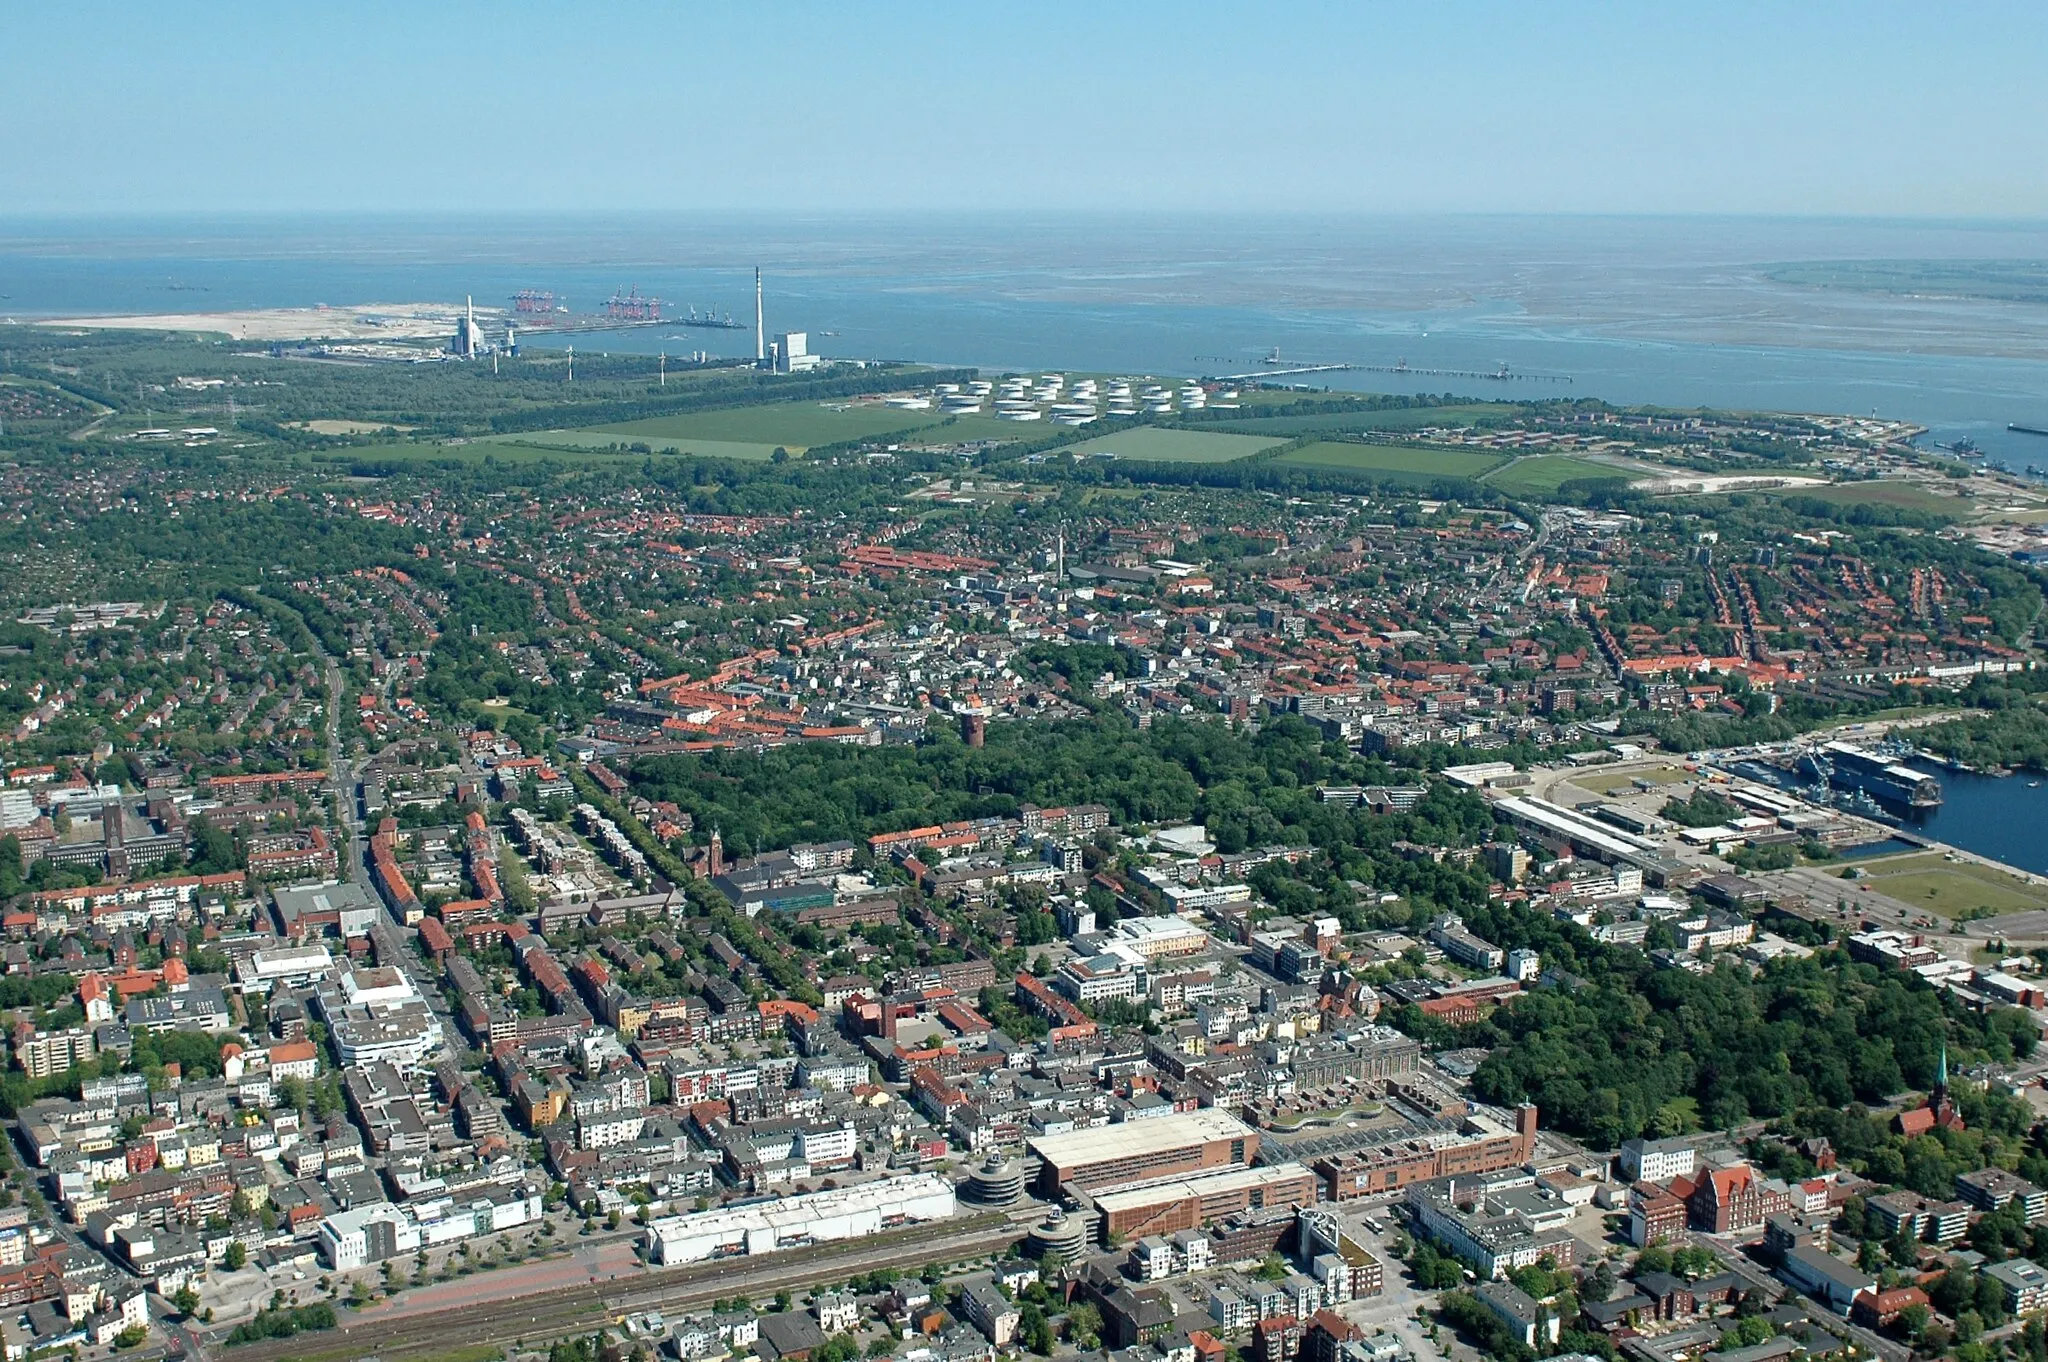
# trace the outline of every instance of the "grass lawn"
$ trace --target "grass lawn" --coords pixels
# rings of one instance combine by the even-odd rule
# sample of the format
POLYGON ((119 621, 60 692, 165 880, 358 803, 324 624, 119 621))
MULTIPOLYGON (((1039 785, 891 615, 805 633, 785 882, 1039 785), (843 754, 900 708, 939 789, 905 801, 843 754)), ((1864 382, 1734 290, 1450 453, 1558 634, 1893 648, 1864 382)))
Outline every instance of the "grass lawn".
POLYGON ((1063 452, 1078 454, 1115 454, 1116 458, 1143 461, 1198 463, 1225 463, 1245 458, 1285 442, 1277 438, 1142 426, 1111 435, 1105 435, 1069 446, 1063 452))
POLYGON ((1971 515, 1976 509, 1973 501, 1931 491, 1919 483, 1905 480, 1878 480, 1837 484, 1814 488, 1786 488, 1771 494, 1783 496, 1806 496, 1840 505, 1880 505, 1953 517, 1971 515))
POLYGON ((1511 494, 1538 495, 1554 493, 1566 482, 1591 479, 1627 480, 1629 474, 1625 470, 1569 456, 1537 456, 1518 460, 1485 478, 1489 484, 1511 494))
POLYGON ((783 446, 793 454, 814 446, 914 431, 944 419, 936 411, 910 411, 869 403, 785 402, 651 418, 587 428, 585 433, 626 441, 643 441, 653 446, 666 442, 696 443, 706 441, 743 445, 783 446))
POLYGON ((1596 769, 1574 774, 1568 782, 1581 789, 1604 795, 1633 790, 1635 782, 1642 781, 1662 787, 1680 783, 1693 777, 1676 765, 1665 764, 1649 768, 1620 771, 1603 771, 1596 769))
POLYGON ((1477 478, 1502 462, 1500 456, 1484 452, 1416 446, 1321 442, 1288 452, 1275 461, 1280 464, 1332 468, 1428 478, 1440 477, 1477 478))
POLYGON ((1943 917, 1958 917, 1974 909, 1986 909, 1996 915, 2048 909, 2048 892, 2000 871, 1972 862, 1949 862, 1939 851, 1886 858, 1872 865, 1865 880, 1874 890, 1943 917))

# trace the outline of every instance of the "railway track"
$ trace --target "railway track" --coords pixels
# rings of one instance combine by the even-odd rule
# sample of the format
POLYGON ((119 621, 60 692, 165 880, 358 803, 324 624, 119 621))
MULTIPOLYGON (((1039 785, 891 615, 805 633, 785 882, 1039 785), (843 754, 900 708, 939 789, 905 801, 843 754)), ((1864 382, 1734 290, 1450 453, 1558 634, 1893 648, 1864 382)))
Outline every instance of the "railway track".
POLYGON ((605 1327, 623 1315, 647 1310, 688 1308, 731 1297, 759 1298, 784 1290, 795 1292, 876 1269, 914 1267, 998 1253, 1024 1237, 1024 1227, 1005 1215, 984 1215, 942 1238, 933 1238, 930 1226, 915 1226, 866 1239, 792 1250, 755 1260, 726 1260, 637 1273, 632 1276, 454 1308, 436 1313, 362 1318, 333 1331, 226 1348, 218 1339, 207 1339, 207 1352, 225 1362, 333 1362, 375 1356, 386 1361, 425 1357, 480 1345, 534 1343, 605 1327))

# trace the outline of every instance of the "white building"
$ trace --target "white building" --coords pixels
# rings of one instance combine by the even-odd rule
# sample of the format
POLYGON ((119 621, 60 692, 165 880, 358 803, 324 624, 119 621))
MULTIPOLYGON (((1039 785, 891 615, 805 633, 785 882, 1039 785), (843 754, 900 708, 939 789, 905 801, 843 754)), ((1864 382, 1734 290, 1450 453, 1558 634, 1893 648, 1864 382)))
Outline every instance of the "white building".
POLYGON ((1620 1151, 1620 1165, 1623 1179, 1628 1182, 1642 1181, 1664 1183, 1675 1177, 1691 1176, 1697 1165, 1697 1141, 1688 1135, 1662 1139, 1634 1139, 1624 1142, 1620 1151))
POLYGON ((32 791, 24 788, 0 789, 0 831, 20 829, 33 824, 40 815, 32 791))
POLYGON ((792 1154, 805 1160, 814 1167, 852 1162, 857 1152, 857 1134, 851 1122, 844 1122, 839 1125, 807 1128, 797 1132, 793 1143, 792 1154))
POLYGON ((855 1298, 843 1292, 826 1292, 816 1297, 813 1306, 813 1313, 821 1330, 828 1334, 850 1332, 858 1328, 860 1319, 859 1307, 855 1298))
POLYGON ((750 1205, 655 1220, 646 1229, 650 1261, 666 1266, 719 1257, 771 1253, 786 1247, 869 1236, 898 1223, 944 1220, 956 1213, 954 1186, 943 1178, 927 1173, 750 1205))
POLYGON ((605 1148, 630 1143, 638 1139, 645 1125, 644 1111, 604 1111, 577 1119, 577 1148, 588 1150, 605 1148))
POLYGON ((463 1203, 447 1197, 397 1206, 385 1201, 338 1212, 320 1221, 318 1237, 320 1257, 332 1270, 347 1271, 473 1237, 500 1233, 541 1219, 543 1198, 536 1192, 517 1190, 499 1201, 482 1198, 463 1203))
POLYGON ((235 964, 236 987, 243 993, 266 994, 279 985, 302 986, 327 977, 333 969, 331 956, 324 946, 306 945, 260 950, 235 964))
POLYGON ((319 1230, 320 1257, 331 1269, 344 1272, 420 1250, 423 1241, 417 1224, 399 1208, 388 1203, 377 1203, 335 1213, 322 1221, 319 1230))
POLYGON ((1107 1000, 1135 998, 1145 991, 1146 977, 1142 964, 1135 958, 1120 953, 1106 952, 1089 958, 1068 960, 1055 975, 1052 982, 1053 989, 1078 1002, 1093 1002, 1107 1000))
POLYGON ((805 372, 818 367, 824 363, 823 357, 808 353, 808 334, 801 332, 790 332, 779 335, 775 342, 775 363, 778 372, 787 373, 805 372))
POLYGON ((1198 926, 1176 916, 1129 918, 1119 921, 1113 929, 1116 937, 1115 945, 1131 950, 1147 961, 1169 955, 1198 954, 1208 949, 1211 943, 1209 934, 1198 926))

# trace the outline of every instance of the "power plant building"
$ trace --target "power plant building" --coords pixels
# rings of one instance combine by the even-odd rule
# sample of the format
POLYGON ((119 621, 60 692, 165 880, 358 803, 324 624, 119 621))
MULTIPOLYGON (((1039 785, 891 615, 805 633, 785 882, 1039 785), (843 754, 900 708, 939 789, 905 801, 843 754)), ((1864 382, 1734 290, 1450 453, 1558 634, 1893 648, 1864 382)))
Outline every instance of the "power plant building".
POLYGON ((778 336, 772 348, 775 358, 775 371, 781 373, 793 373, 806 372, 818 367, 824 362, 822 357, 808 353, 808 332, 788 332, 778 336))
POLYGON ((456 332, 449 345, 449 352, 460 358, 476 358, 488 348, 481 328, 475 317, 473 298, 466 298, 464 316, 458 319, 456 332))
POLYGON ((1027 1145, 1041 1160, 1040 1189, 1054 1197, 1066 1183, 1087 1191, 1140 1181, 1250 1164, 1258 1153, 1259 1135, 1253 1128, 1222 1110, 1207 1108, 1183 1113, 1035 1137, 1027 1145))

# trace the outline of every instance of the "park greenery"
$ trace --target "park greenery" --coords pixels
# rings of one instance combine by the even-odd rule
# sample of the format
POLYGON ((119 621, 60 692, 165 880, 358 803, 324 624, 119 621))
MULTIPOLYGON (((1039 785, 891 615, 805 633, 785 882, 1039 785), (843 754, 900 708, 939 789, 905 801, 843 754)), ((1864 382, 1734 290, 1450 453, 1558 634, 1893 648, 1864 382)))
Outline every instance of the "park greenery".
POLYGON ((260 1310, 248 1320, 235 1326, 226 1336, 225 1342, 230 1346, 267 1340, 288 1338, 301 1333, 331 1330, 337 1327, 337 1317, 332 1305, 317 1303, 312 1305, 296 1307, 271 1307, 260 1310))

